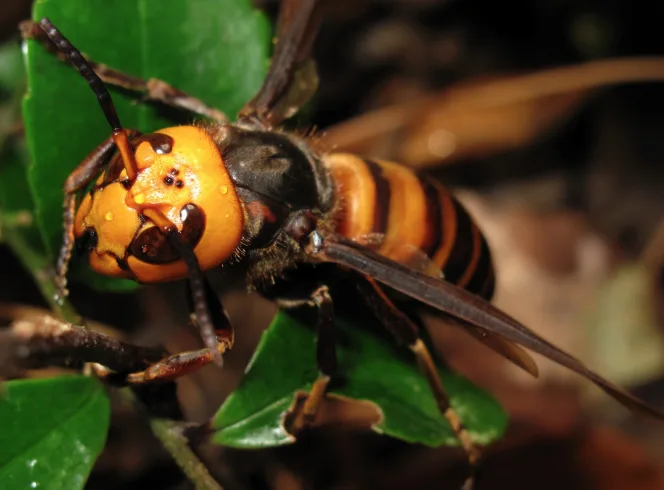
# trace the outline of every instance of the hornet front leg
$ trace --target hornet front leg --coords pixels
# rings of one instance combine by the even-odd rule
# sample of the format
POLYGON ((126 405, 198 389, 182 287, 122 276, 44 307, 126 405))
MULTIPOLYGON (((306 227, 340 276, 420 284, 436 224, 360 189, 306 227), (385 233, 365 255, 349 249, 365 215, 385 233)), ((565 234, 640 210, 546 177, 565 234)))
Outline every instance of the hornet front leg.
MULTIPOLYGON (((234 343, 234 331, 229 318, 219 298, 210 284, 205 280, 205 300, 211 313, 214 330, 218 343, 216 349, 208 347, 197 350, 183 352, 169 356, 151 365, 143 371, 128 374, 119 384, 139 385, 151 382, 167 381, 175 379, 197 371, 208 364, 215 362, 216 358, 231 349, 234 343)), ((195 296, 192 290, 192 284, 188 282, 190 302, 191 321, 196 327, 198 322, 194 306, 195 296)), ((97 374, 110 380, 114 379, 115 375, 97 366, 97 374)))

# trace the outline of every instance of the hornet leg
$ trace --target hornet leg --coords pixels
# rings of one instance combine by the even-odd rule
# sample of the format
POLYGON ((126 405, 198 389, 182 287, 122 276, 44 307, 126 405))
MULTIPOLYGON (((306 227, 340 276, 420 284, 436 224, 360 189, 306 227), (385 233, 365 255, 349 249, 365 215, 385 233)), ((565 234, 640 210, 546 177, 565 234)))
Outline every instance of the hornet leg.
POLYGON ((358 285, 364 294, 362 296, 380 320, 400 344, 406 344, 415 355, 420 369, 426 377, 441 412, 451 426, 467 456, 471 469, 471 475, 463 488, 472 488, 472 484, 476 466, 480 456, 480 451, 474 443, 458 415, 450 405, 450 401, 441 380, 432 355, 428 348, 419 335, 418 326, 403 312, 397 307, 377 283, 372 279, 365 277, 366 281, 358 285))
MULTIPOLYGON (((104 83, 142 94, 146 100, 158 102, 177 109, 189 111, 194 114, 208 118, 220 124, 228 124, 228 118, 222 111, 208 106, 199 99, 189 95, 173 87, 164 81, 153 78, 146 80, 126 74, 100 63, 95 62, 86 58, 89 64, 104 83)), ((64 57, 53 45, 38 24, 30 20, 21 23, 20 28, 23 39, 33 39, 39 42, 49 51, 53 53, 62 61, 67 61, 64 57)))
POLYGON ((302 430, 313 422, 331 379, 337 370, 337 360, 334 335, 334 315, 332 299, 327 285, 323 285, 316 289, 309 298, 298 300, 279 300, 278 304, 285 308, 294 308, 304 306, 316 307, 318 311, 316 359, 318 364, 319 374, 302 408, 297 412, 290 424, 290 430, 296 433, 302 430))
MULTIPOLYGON (((234 330, 219 298, 209 283, 205 280, 205 298, 211 312, 213 325, 218 344, 216 349, 208 348, 175 354, 153 364, 143 371, 129 374, 124 382, 131 384, 142 384, 150 382, 171 380, 194 372, 208 364, 215 362, 215 358, 222 355, 233 347, 234 339, 234 330)), ((197 323, 196 315, 192 312, 191 317, 193 323, 197 323)), ((193 302, 190 298, 190 311, 195 311, 193 302)), ((189 283, 189 290, 193 287, 189 283)), ((191 293, 188 297, 192 297, 191 293)))

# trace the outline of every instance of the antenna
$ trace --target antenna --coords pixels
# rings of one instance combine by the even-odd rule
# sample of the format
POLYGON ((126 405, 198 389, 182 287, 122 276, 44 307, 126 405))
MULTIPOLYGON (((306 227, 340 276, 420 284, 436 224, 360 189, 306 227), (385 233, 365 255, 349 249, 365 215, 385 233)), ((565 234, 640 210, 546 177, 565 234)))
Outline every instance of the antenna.
POLYGON ((103 82, 80 52, 71 43, 52 23, 48 18, 43 18, 39 23, 41 28, 57 48, 71 64, 85 79, 91 87, 106 118, 113 131, 113 139, 119 149, 129 180, 134 181, 138 172, 131 148, 129 144, 127 132, 121 125, 111 96, 103 82))

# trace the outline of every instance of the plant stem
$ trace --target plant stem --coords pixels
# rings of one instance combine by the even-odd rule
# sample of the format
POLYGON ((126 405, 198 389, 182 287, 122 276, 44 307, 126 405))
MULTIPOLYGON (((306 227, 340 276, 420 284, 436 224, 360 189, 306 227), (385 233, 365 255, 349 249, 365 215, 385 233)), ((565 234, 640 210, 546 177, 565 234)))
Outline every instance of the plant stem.
POLYGON ((180 429, 175 422, 165 419, 153 418, 150 423, 153 432, 159 439, 186 475, 194 484, 197 490, 222 490, 222 487, 215 481, 206 468, 189 447, 186 437, 182 434, 180 429))
POLYGON ((54 274, 49 260, 44 252, 38 249, 18 230, 13 229, 7 225, 3 230, 3 239, 9 246, 22 264, 32 275, 44 298, 56 315, 66 322, 77 324, 81 324, 81 318, 68 300, 65 299, 62 305, 58 304, 55 299, 57 289, 53 280, 54 274))
MULTIPOLYGON (((29 242, 21 232, 6 226, 3 230, 3 239, 11 248, 22 264, 32 275, 43 296, 55 313, 64 321, 75 324, 81 324, 81 317, 66 298, 61 306, 55 300, 56 286, 53 280, 54 275, 49 261, 46 255, 29 242)), ((156 418, 150 418, 150 425, 155 436, 159 439, 181 469, 194 484, 197 490, 222 490, 221 486, 216 482, 207 469, 190 448, 187 440, 179 430, 174 422, 166 419, 156 418)), ((124 389, 121 393, 133 402, 138 403, 137 396, 129 389, 124 389)))

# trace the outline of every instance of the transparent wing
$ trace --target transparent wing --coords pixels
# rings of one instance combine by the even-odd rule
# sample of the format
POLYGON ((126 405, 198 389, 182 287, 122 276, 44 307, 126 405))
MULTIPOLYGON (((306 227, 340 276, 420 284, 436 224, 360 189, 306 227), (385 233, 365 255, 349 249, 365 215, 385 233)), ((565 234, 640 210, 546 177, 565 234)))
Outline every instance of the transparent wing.
POLYGON ((310 253, 316 259, 338 264, 366 275, 387 286, 455 318, 525 347, 562 365, 590 380, 600 388, 628 408, 663 420, 664 415, 618 386, 586 367, 582 362, 558 348, 488 302, 473 294, 448 282, 409 268, 379 255, 367 248, 337 236, 322 237, 318 235, 319 239, 310 253))
POLYGON ((278 22, 276 42, 270 68, 262 86, 254 97, 239 111, 239 118, 241 122, 263 128, 271 128, 294 114, 316 91, 318 84, 318 78, 314 62, 308 58, 319 25, 320 11, 317 0, 284 0, 281 5, 278 22))

